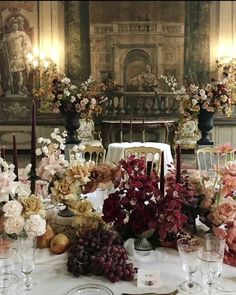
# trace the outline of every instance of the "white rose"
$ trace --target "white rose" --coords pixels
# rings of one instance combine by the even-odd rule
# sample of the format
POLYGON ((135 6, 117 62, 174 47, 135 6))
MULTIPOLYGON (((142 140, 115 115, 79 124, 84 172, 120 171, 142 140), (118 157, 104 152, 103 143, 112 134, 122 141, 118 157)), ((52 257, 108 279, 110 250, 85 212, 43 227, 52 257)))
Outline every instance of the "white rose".
POLYGON ((19 234, 22 232, 24 225, 25 222, 23 217, 21 216, 13 216, 15 217, 11 217, 7 218, 4 224, 4 228, 6 232, 6 233, 10 234, 14 234, 14 233, 18 235, 19 234))
POLYGON ((42 155, 42 151, 41 148, 37 148, 35 152, 37 156, 38 156, 42 155))
POLYGON ((17 200, 13 200, 8 202, 2 207, 4 208, 2 208, 5 214, 5 217, 9 217, 20 216, 23 209, 23 207, 20 202, 17 201, 17 200))
POLYGON ((27 220, 26 220, 24 228, 26 232, 26 234, 30 237, 35 237, 40 236, 44 234, 46 230, 46 221, 39 216, 41 215, 31 215, 29 219, 27 220))

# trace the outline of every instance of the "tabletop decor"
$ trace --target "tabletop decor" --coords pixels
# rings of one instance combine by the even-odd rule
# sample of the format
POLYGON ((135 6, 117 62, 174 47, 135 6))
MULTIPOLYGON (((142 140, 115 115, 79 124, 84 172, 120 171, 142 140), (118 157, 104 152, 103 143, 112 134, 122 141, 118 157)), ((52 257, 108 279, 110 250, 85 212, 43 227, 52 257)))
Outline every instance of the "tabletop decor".
POLYGON ((85 231, 76 241, 70 249, 67 264, 67 268, 69 272, 73 273, 74 276, 78 277, 82 275, 92 274, 98 276, 102 276, 114 283, 121 280, 130 281, 134 280, 134 269, 133 264, 128 262, 128 256, 121 239, 115 232, 105 229, 90 229, 92 230, 85 231))
POLYGON ((1 156, 0 158, 0 203, 8 201, 10 196, 13 195, 11 196, 15 195, 15 192, 17 188, 17 183, 15 182, 16 176, 16 175, 14 172, 14 165, 12 164, 8 164, 1 156))
POLYGON ((119 182, 121 175, 121 169, 120 165, 113 164, 107 163, 100 163, 96 164, 94 163, 90 163, 89 167, 90 177, 89 175, 90 180, 83 188, 83 193, 91 193, 97 190, 98 189, 106 190, 106 189, 110 190, 119 182))
POLYGON ((200 216, 200 220, 211 230, 223 235, 226 239, 226 245, 224 258, 224 262, 236 266, 235 251, 235 234, 236 226, 235 228, 236 212, 236 201, 234 196, 236 189, 235 173, 236 169, 236 164, 233 162, 227 162, 226 164, 220 167, 216 167, 216 175, 214 178, 210 178, 207 173, 204 174, 197 171, 190 176, 192 185, 196 192, 196 204, 194 211, 200 216))
MULTIPOLYGON (((122 174, 121 180, 116 190, 105 199, 103 209, 103 220, 108 223, 113 225, 116 230, 121 233, 124 239, 135 237, 148 231, 153 230, 155 236, 159 241, 168 239, 171 235, 175 236, 182 228, 187 219, 181 212, 181 206, 182 200, 174 195, 172 190, 167 187, 167 191, 165 196, 162 195, 159 188, 159 178, 154 170, 148 176, 144 159, 136 159, 133 155, 125 160, 121 160, 122 174)), ((173 182, 176 183, 176 176, 174 176, 173 182)))

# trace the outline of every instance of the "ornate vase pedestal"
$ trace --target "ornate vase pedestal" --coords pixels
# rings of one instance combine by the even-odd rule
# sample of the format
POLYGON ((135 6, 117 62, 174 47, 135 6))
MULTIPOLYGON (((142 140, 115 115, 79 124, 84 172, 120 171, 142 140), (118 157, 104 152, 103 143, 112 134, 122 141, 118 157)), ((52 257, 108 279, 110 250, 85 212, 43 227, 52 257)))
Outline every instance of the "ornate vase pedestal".
POLYGON ((134 245, 135 250, 144 251, 151 251, 153 248, 151 244, 147 239, 148 238, 154 233, 154 229, 151 229, 138 235, 136 236, 139 237, 135 240, 134 245))
POLYGON ((201 137, 197 142, 198 145, 214 145, 214 142, 210 140, 210 131, 214 126, 214 112, 209 112, 206 110, 202 108, 201 107, 198 117, 198 127, 201 132, 201 137))

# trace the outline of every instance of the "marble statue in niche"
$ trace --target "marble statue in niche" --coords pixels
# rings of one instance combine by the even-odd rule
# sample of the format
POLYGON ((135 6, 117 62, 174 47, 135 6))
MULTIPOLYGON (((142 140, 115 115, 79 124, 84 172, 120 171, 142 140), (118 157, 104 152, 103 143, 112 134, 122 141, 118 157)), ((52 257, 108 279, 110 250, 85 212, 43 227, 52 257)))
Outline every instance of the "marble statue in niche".
POLYGON ((156 77, 152 72, 151 66, 150 65, 146 65, 146 67, 145 71, 130 79, 128 83, 130 89, 136 90, 139 91, 155 91, 158 87, 158 82, 156 77))
POLYGON ((30 53, 32 48, 32 44, 29 37, 24 30, 25 26, 25 20, 22 16, 18 15, 19 16, 13 16, 8 19, 5 24, 5 33, 3 27, 2 34, 0 44, 0 67, 2 68, 0 74, 1 88, 1 95, 4 96, 11 94, 15 95, 26 96, 28 93, 29 81, 29 76, 30 66, 27 57, 28 53, 30 53))

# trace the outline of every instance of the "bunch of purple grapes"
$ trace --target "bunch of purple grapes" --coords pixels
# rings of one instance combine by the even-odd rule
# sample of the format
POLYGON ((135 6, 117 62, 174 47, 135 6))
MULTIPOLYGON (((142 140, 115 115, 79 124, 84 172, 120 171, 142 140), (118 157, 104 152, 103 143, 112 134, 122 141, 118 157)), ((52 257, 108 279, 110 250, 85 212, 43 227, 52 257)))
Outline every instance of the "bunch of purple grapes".
POLYGON ((125 249, 123 246, 123 241, 117 235, 110 231, 104 230, 90 230, 82 235, 75 243, 71 249, 70 248, 67 264, 67 268, 69 272, 78 277, 81 275, 85 275, 90 273, 95 275, 107 277, 111 282, 117 282, 120 280, 125 280, 129 281, 134 279, 134 271, 133 264, 127 262, 128 257, 125 249))

